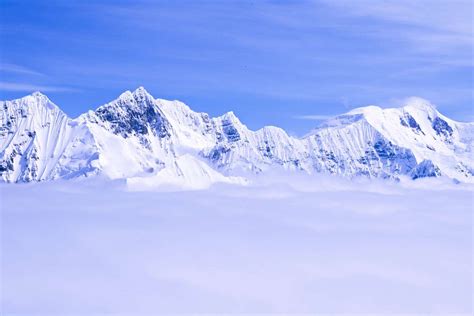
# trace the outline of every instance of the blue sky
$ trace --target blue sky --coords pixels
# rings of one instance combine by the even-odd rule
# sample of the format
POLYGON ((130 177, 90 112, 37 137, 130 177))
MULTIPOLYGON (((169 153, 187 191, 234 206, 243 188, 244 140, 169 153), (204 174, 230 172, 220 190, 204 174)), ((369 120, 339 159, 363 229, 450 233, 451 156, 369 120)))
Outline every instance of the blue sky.
POLYGON ((317 124, 318 119, 344 112, 354 107, 371 104, 390 106, 409 96, 419 96, 431 100, 445 114, 461 121, 474 120, 473 105, 473 22, 471 1, 365 1, 70 1, 1 1, 0 19, 0 96, 2 100, 20 97, 36 90, 42 91, 72 117, 116 98, 121 92, 143 86, 157 98, 184 100, 192 109, 216 115, 232 110, 252 129, 268 125, 280 126, 295 134, 303 134, 317 124))

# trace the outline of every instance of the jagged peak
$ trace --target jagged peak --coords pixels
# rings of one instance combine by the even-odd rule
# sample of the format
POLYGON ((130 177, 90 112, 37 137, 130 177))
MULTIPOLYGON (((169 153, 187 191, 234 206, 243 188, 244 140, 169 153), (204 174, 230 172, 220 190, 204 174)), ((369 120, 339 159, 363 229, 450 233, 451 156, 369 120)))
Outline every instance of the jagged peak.
POLYGON ((418 97, 409 97, 403 101, 402 109, 406 112, 409 112, 414 110, 423 112, 427 114, 436 114, 437 111, 436 106, 429 101, 425 99, 418 97))
POLYGON ((152 95, 142 86, 140 86, 135 90, 133 91, 132 95, 136 98, 144 99, 145 98, 149 98, 154 99, 152 95))
POLYGON ((27 98, 31 99, 31 98, 37 101, 37 102, 44 103, 52 103, 48 97, 44 94, 39 91, 36 91, 28 95, 23 98, 27 98))
POLYGON ((135 91, 127 90, 121 93, 119 98, 125 97, 126 98, 132 96, 147 95, 151 96, 151 95, 143 86, 139 86, 139 87, 134 90, 135 91))
POLYGON ((223 116, 217 117, 223 120, 226 120, 234 122, 239 122, 240 124, 240 120, 237 117, 233 111, 229 111, 222 115, 223 116))
POLYGON ((436 109, 436 106, 430 102, 430 101, 420 97, 413 96, 406 98, 403 102, 403 107, 409 106, 414 107, 421 109, 436 109))
POLYGON ((361 114, 365 115, 376 114, 380 114, 387 110, 391 110, 399 108, 405 110, 405 111, 414 109, 420 111, 431 113, 436 111, 436 106, 429 101, 420 97, 413 96, 402 100, 399 107, 395 107, 383 108, 379 106, 375 105, 371 105, 360 107, 355 108, 344 114, 340 115, 336 117, 344 117, 350 115, 356 115, 361 114))
POLYGON ((36 92, 31 93, 31 96, 36 97, 46 97, 46 98, 48 97, 39 91, 34 91, 36 92))
POLYGON ((239 119, 234 113, 233 111, 229 111, 229 112, 215 118, 212 119, 218 124, 226 125, 226 126, 230 125, 234 127, 238 130, 244 129, 248 129, 247 128, 239 119))
MULTIPOLYGON (((127 91, 122 92, 117 98, 102 105, 96 108, 95 112, 103 110, 109 108, 115 108, 119 107, 132 105, 136 102, 131 91, 129 90, 125 90, 127 91)), ((85 112, 83 115, 86 114, 85 112)))
POLYGON ((394 111, 401 111, 407 113, 422 113, 428 116, 439 116, 435 106, 428 100, 418 97, 409 97, 400 102, 401 106, 399 107, 383 108, 376 105, 371 105, 355 108, 346 113, 324 121, 317 128, 322 128, 331 127, 350 124, 365 118, 372 122, 383 119, 387 112, 394 111))
POLYGON ((3 101, 6 102, 10 102, 15 103, 22 107, 26 108, 35 107, 44 107, 50 110, 56 110, 62 112, 63 112, 59 107, 50 100, 47 96, 42 93, 38 91, 34 92, 21 98, 11 100, 9 101, 3 101))
POLYGON ((126 105, 131 105, 136 106, 139 102, 137 101, 141 101, 145 99, 149 99, 155 101, 155 99, 146 91, 144 87, 140 86, 132 92, 133 91, 127 90, 125 91, 120 94, 118 98, 99 107, 98 109, 102 108, 105 106, 112 106, 116 105, 118 101, 120 101, 126 105))
POLYGON ((129 90, 127 90, 123 92, 119 95, 118 99, 121 100, 123 100, 128 101, 133 99, 133 95, 131 91, 129 90))
POLYGON ((140 86, 134 90, 133 93, 134 94, 149 94, 147 90, 142 86, 140 86))

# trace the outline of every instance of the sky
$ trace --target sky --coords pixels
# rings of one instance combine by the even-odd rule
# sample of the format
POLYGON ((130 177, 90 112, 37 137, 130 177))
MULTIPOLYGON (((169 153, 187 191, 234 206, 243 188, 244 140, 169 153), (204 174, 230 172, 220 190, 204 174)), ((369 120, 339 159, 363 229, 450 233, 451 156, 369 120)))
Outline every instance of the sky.
POLYGON ((304 134, 323 119, 360 106, 375 104, 385 107, 399 105, 405 97, 416 96, 426 98, 435 104, 442 113, 460 121, 473 121, 473 3, 469 1, 348 0, 284 1, 16 1, 0 0, 0 100, 13 99, 40 90, 72 117, 111 101, 124 91, 143 86, 156 98, 181 100, 197 111, 204 111, 216 116, 231 110, 250 128, 257 129, 267 125, 281 126, 294 135, 304 134))

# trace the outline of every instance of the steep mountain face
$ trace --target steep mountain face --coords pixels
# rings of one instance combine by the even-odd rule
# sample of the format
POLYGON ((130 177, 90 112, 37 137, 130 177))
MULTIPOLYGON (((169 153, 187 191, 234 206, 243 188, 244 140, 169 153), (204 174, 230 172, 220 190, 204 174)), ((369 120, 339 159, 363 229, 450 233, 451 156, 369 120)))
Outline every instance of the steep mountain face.
POLYGON ((116 100, 99 107, 96 111, 85 113, 75 120, 76 134, 59 165, 60 177, 75 177, 79 172, 87 175, 100 173, 109 178, 113 179, 126 178, 134 176, 151 174, 164 168, 167 163, 171 163, 175 156, 171 139, 171 126, 161 110, 156 106, 153 98, 143 89, 139 89, 132 93, 128 91, 124 93, 116 100), (69 169, 72 161, 75 166, 69 169))
POLYGON ((1 179, 8 182, 25 182, 51 179, 55 175, 54 171, 60 157, 68 145, 73 131, 72 122, 64 113, 45 96, 39 93, 35 93, 31 95, 17 100, 1 102, 0 133, 0 171, 1 179))
MULTIPOLYGON (((422 174, 414 174, 415 171, 420 169, 419 164, 425 165, 427 160, 439 171, 436 175, 443 175, 463 181, 472 181, 473 171, 472 138, 470 134, 474 127, 473 123, 462 123, 453 121, 439 113, 428 101, 417 98, 413 98, 407 101, 407 105, 401 108, 384 110, 377 107, 368 107, 352 111, 351 115, 362 115, 364 120, 380 133, 379 137, 392 148, 404 148, 416 159, 417 169, 410 171, 413 178, 422 177, 422 174)), ((391 163, 398 158, 398 155, 389 155, 391 163)))
POLYGON ((407 105, 401 108, 391 109, 382 109, 375 106, 371 106, 357 109, 328 121, 310 134, 307 138, 314 147, 313 156, 318 158, 317 165, 332 172, 346 175, 363 174, 379 177, 396 177, 407 174, 414 178, 443 175, 463 181, 472 181, 473 172, 472 131, 474 127, 473 123, 462 123, 451 120, 441 114, 427 101, 417 98, 413 98, 407 101, 407 105), (437 172, 425 172, 428 165, 437 172), (319 158, 316 151, 322 152, 319 158))
POLYGON ((330 173, 349 177, 362 176, 398 179, 401 175, 413 178, 445 176, 465 182, 474 182, 474 166, 472 153, 474 134, 474 124, 456 122, 442 115, 425 100, 412 98, 403 108, 387 109, 371 106, 357 109, 327 121, 303 138, 290 137, 282 128, 266 127, 252 132, 231 112, 212 119, 207 113, 197 113, 181 102, 155 99, 142 88, 133 92, 127 91, 115 100, 75 119, 70 119, 44 95, 37 93, 17 100, 1 102, 0 151, 0 179, 7 182, 23 182, 73 178, 85 176, 99 175, 112 179, 126 179, 130 186, 176 185, 181 187, 202 188, 216 182, 245 183, 246 175, 263 173, 275 169, 313 173, 330 173))

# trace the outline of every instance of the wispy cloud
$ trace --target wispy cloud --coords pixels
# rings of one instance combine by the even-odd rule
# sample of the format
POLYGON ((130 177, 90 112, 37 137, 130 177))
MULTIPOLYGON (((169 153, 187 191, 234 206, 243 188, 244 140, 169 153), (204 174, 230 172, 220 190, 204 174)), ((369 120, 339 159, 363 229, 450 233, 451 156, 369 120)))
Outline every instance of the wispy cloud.
POLYGON ((418 1, 400 0, 392 0, 382 1, 368 0, 352 1, 344 0, 334 1, 320 0, 346 14, 358 18, 372 19, 388 24, 383 27, 379 27, 375 24, 366 30, 374 36, 396 39, 410 42, 411 47, 419 51, 433 51, 440 52, 453 51, 463 47, 468 48, 472 47, 474 40, 472 14, 473 5, 471 0, 444 1, 436 0, 422 0, 418 1))
POLYGON ((35 70, 22 66, 14 64, 4 63, 0 63, 0 72, 14 73, 27 75, 44 76, 44 74, 35 70))
POLYGON ((80 90, 74 88, 61 86, 55 86, 28 84, 22 83, 0 82, 0 90, 5 91, 10 91, 31 92, 35 91, 50 92, 76 92, 80 90))
POLYGON ((341 0, 336 1, 327 1, 329 4, 345 8, 348 13, 362 16, 379 18, 409 25, 413 25, 422 26, 426 28, 440 30, 457 34, 472 35, 473 32, 471 28, 472 24, 472 1, 468 0, 445 1, 443 0, 420 0, 416 1, 404 0, 387 0, 383 1, 371 0, 361 0, 357 1, 341 0))

